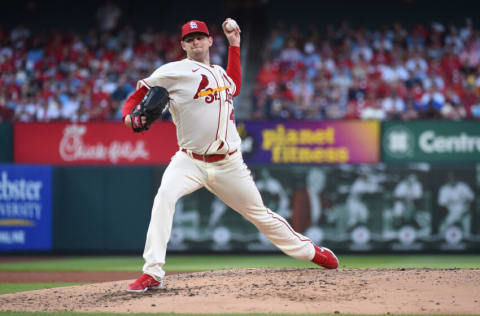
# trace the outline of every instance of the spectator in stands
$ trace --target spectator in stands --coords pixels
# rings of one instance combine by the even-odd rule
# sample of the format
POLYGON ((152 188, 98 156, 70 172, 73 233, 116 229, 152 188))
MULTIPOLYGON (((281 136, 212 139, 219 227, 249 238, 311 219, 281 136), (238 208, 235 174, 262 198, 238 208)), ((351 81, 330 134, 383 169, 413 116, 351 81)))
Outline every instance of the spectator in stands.
POLYGON ((7 92, 5 86, 1 85, 0 86, 0 122, 3 122, 12 120, 14 113, 13 109, 9 106, 7 92))
POLYGON ((122 11, 112 0, 107 0, 104 4, 97 9, 96 16, 99 27, 101 31, 106 32, 114 31, 118 27, 120 19, 122 15, 122 11))
POLYGON ((307 78, 308 80, 312 80, 316 77, 317 77, 318 70, 320 69, 322 63, 321 62, 321 58, 317 52, 315 46, 312 42, 307 42, 304 47, 304 53, 301 57, 301 63, 304 67, 306 71, 307 78))
POLYGON ((278 66, 278 64, 275 64, 271 61, 267 60, 263 66, 260 69, 257 75, 257 81, 261 86, 262 87, 266 88, 270 83, 273 83, 279 78, 280 74, 278 66))
POLYGON ((308 78, 307 71, 303 71, 305 72, 300 73, 300 77, 294 80, 292 84, 292 92, 294 96, 294 101, 297 106, 295 108, 295 116, 297 119, 301 119, 305 118, 310 111, 309 110, 313 102, 314 90, 313 81, 306 79, 308 78))
POLYGON ((466 118, 466 109, 462 106, 460 97, 458 95, 452 87, 448 87, 446 93, 445 98, 445 102, 441 110, 442 117, 448 119, 453 120, 457 120, 466 118))
POLYGON ((367 94, 364 104, 360 111, 360 118, 364 120, 383 120, 386 118, 387 114, 385 109, 382 105, 382 100, 377 97, 374 91, 370 90, 367 94))
POLYGON ((45 115, 44 121, 52 121, 59 120, 61 116, 61 106, 59 98, 59 93, 55 91, 47 100, 47 107, 45 115))
POLYGON ((399 96, 396 90, 393 90, 391 94, 386 96, 382 101, 382 107, 384 111, 386 116, 385 118, 389 120, 398 120, 402 118, 402 114, 406 109, 406 104, 404 99, 399 96))
POLYGON ((272 100, 270 96, 266 92, 265 88, 257 85, 257 86, 254 90, 252 100, 252 110, 250 115, 251 119, 266 119, 264 118, 271 119, 272 117, 272 100))

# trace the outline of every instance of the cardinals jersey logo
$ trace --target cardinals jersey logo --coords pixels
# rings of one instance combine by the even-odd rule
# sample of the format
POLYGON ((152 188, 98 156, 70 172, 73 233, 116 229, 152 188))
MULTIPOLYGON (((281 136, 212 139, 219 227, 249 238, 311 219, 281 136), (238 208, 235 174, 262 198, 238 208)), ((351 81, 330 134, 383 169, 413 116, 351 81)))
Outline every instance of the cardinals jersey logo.
POLYGON ((227 89, 227 95, 229 95, 228 90, 230 86, 221 87, 212 89, 213 88, 206 88, 209 84, 209 80, 205 74, 201 74, 202 78, 196 92, 194 96, 194 99, 198 99, 200 97, 206 96, 205 101, 206 103, 210 103, 214 101, 215 100, 219 100, 220 97, 218 93, 227 89))
POLYGON ((198 99, 200 95, 199 95, 201 91, 205 89, 208 86, 209 82, 209 81, 206 75, 205 74, 201 74, 202 78, 200 83, 194 96, 194 99, 198 99))

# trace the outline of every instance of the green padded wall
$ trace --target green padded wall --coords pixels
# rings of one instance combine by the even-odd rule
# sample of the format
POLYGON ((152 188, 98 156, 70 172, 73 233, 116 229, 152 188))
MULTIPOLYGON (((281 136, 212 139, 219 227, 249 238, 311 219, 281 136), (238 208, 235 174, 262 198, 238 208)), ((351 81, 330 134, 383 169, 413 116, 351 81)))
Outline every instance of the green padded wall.
POLYGON ((55 167, 53 178, 54 187, 53 226, 53 249, 62 252, 76 252, 81 251, 92 252, 104 252, 141 251, 143 248, 150 215, 152 200, 151 168, 147 167, 55 167))
POLYGON ((10 123, 0 123, 0 162, 7 163, 11 163, 13 160, 13 139, 12 124, 10 123))

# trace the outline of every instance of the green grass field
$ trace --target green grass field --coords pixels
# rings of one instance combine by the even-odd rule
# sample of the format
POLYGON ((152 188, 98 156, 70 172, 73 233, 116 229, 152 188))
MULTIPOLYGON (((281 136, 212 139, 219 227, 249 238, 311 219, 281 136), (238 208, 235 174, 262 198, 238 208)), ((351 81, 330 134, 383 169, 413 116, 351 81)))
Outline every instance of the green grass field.
MULTIPOLYGON (((296 260, 284 255, 267 255, 230 256, 222 255, 196 256, 178 256, 170 255, 164 268, 168 272, 181 272, 247 268, 311 268, 316 267, 310 263, 296 260)), ((339 256, 340 262, 340 269, 351 268, 421 268, 442 269, 459 268, 464 269, 471 268, 480 269, 480 255, 366 255, 362 256, 356 255, 345 255, 339 256)), ((82 257, 72 257, 45 259, 37 261, 0 263, 0 271, 136 271, 140 273, 143 262, 142 257, 120 256, 97 257, 86 256, 82 257)), ((72 285, 75 283, 0 283, 0 294, 72 285)), ((88 313, 70 313, 66 312, 48 313, 0 312, 0 316, 12 315, 17 316, 29 316, 33 315, 50 316, 68 316, 72 315, 93 316, 117 316, 126 314, 88 313)), ((248 316, 259 315, 265 316, 267 314, 248 314, 248 316)), ((158 315, 183 315, 163 313, 158 315)), ((230 314, 234 315, 247 315, 245 314, 230 314)), ((274 314, 278 316, 282 314, 274 314)))
MULTIPOLYGON (((216 255, 202 256, 172 256, 167 257, 166 271, 175 272, 184 272, 243 268, 262 268, 266 267, 277 268, 312 268, 316 266, 308 262, 300 261, 284 255, 259 255, 237 256, 216 255)), ((480 255, 351 255, 339 256, 340 262, 340 268, 430 268, 434 269, 457 268, 480 268, 480 255)), ((117 257, 88 257, 72 257, 48 260, 42 260, 31 262, 0 263, 0 271, 136 271, 140 271, 144 260, 140 257, 121 256, 117 257)))

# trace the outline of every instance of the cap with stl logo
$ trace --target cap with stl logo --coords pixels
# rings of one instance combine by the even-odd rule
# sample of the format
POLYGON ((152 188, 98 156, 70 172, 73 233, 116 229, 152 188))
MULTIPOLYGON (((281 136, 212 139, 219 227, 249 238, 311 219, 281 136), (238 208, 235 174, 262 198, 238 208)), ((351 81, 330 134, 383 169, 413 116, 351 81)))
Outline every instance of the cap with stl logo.
POLYGON ((193 20, 184 24, 181 29, 181 33, 182 39, 187 35, 193 33, 203 33, 209 36, 210 35, 206 23, 197 20, 193 20))

